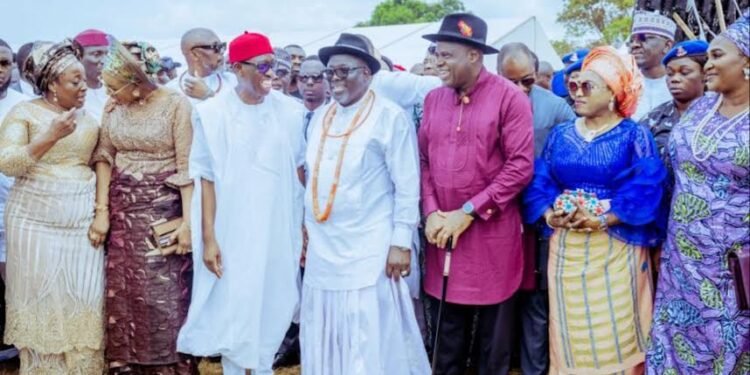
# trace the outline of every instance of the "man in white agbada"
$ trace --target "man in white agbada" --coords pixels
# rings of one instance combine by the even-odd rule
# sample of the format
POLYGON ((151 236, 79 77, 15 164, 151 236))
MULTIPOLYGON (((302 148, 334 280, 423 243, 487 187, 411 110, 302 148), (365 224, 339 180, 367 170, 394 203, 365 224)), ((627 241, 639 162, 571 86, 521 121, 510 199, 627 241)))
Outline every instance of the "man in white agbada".
POLYGON ((190 160, 190 176, 202 181, 202 203, 193 204, 202 208, 202 213, 193 216, 193 228, 202 227, 202 238, 194 242, 194 275, 192 299, 187 320, 179 334, 177 346, 179 352, 200 356, 221 355, 224 375, 245 374, 245 369, 251 369, 254 374, 271 374, 273 358, 293 317, 299 298, 298 281, 299 259, 302 243, 302 205, 303 188, 298 175, 303 162, 303 108, 297 101, 271 90, 274 61, 270 40, 261 34, 246 33, 231 41, 229 48, 229 61, 238 80, 237 87, 221 91, 213 99, 197 104, 194 125, 194 137, 190 160))
POLYGON ((308 180, 305 196, 305 223, 309 237, 301 310, 301 326, 302 373, 306 375, 339 375, 372 374, 382 375, 429 374, 430 370, 406 283, 402 278, 410 273, 412 239, 419 220, 419 170, 415 127, 401 108, 370 90, 369 86, 380 65, 360 38, 351 34, 342 34, 335 46, 321 49, 318 54, 328 70, 334 102, 314 117, 306 157, 308 180))

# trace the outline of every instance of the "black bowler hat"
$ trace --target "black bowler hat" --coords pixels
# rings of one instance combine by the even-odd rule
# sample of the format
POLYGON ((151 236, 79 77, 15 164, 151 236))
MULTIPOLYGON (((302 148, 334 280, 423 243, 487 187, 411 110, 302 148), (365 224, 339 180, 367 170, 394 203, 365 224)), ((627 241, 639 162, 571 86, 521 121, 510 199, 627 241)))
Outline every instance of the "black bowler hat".
POLYGON ((444 17, 438 33, 423 35, 423 38, 433 42, 444 41, 464 44, 481 50, 486 54, 493 54, 498 53, 498 50, 486 44, 487 32, 487 25, 485 21, 474 15, 467 13, 454 13, 444 17))
POLYGON ((351 55, 359 58, 365 61, 371 72, 373 74, 380 70, 381 66, 378 60, 370 54, 368 44, 360 37, 356 35, 347 33, 342 33, 334 46, 325 47, 320 49, 318 53, 320 59, 323 64, 327 65, 330 58, 334 55, 351 55))

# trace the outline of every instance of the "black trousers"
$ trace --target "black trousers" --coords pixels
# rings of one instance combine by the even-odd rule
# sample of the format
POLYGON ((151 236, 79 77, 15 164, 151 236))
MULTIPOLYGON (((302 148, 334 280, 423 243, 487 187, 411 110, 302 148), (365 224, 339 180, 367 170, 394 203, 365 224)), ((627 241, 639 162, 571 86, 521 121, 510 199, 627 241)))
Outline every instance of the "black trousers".
POLYGON ((538 375, 547 374, 549 363, 548 320, 548 296, 546 290, 537 290, 520 292, 519 299, 522 332, 521 337, 521 367, 523 375, 538 375))
POLYGON ((523 375, 540 375, 548 373, 549 361, 548 321, 549 311, 549 305, 547 285, 547 268, 549 245, 549 241, 541 238, 537 241, 536 260, 537 289, 532 291, 523 291, 519 293, 520 317, 522 330, 521 335, 521 367, 523 375))
MULTIPOLYGON (((462 305, 446 303, 443 309, 443 318, 439 334, 439 347, 434 375, 465 375, 467 359, 471 355, 470 350, 474 320, 474 315, 478 316, 474 346, 476 346, 478 375, 503 375, 509 373, 511 362, 517 296, 498 304, 482 306, 462 305)), ((438 311, 440 301, 428 295, 431 312, 432 326, 436 330, 438 311)))

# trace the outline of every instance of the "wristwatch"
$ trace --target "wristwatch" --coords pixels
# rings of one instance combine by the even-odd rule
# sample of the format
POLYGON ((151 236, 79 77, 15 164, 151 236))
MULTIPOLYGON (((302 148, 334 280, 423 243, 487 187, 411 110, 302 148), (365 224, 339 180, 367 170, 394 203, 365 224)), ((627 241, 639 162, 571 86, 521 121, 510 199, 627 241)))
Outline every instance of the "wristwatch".
POLYGON ((463 213, 470 216, 474 216, 475 212, 475 208, 472 202, 471 201, 467 201, 462 207, 462 209, 463 213))

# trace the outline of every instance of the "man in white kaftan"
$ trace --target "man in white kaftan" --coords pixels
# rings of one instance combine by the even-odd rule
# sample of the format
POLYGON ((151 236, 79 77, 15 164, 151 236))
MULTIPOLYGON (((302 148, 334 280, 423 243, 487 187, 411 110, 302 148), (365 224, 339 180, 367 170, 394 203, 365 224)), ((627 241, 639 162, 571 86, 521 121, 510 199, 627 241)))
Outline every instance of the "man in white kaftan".
POLYGON ((403 109, 369 89, 373 74, 379 70, 379 62, 369 54, 365 43, 355 35, 342 34, 335 46, 322 49, 318 54, 328 69, 334 102, 313 117, 306 160, 308 175, 305 197, 305 224, 309 237, 301 310, 301 326, 302 372, 306 375, 406 375, 429 374, 430 370, 406 282, 400 278, 409 275, 412 240, 419 221, 419 168, 415 129, 403 109))
POLYGON ((202 239, 194 242, 194 275, 192 299, 187 320, 178 337, 178 351, 199 356, 221 355, 225 375, 244 374, 246 369, 252 369, 254 374, 272 374, 271 368, 274 356, 292 319, 299 300, 298 278, 299 258, 302 245, 302 202, 303 188, 297 172, 303 163, 303 107, 293 99, 271 91, 273 57, 269 40, 260 34, 245 33, 230 43, 229 60, 238 80, 238 87, 220 92, 216 97, 198 104, 194 121, 194 137, 190 161, 190 175, 202 183, 202 202, 193 203, 205 211, 193 217, 193 227, 203 227, 202 239))

